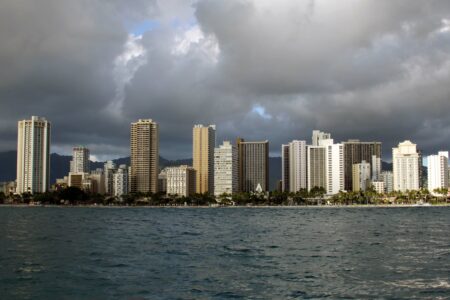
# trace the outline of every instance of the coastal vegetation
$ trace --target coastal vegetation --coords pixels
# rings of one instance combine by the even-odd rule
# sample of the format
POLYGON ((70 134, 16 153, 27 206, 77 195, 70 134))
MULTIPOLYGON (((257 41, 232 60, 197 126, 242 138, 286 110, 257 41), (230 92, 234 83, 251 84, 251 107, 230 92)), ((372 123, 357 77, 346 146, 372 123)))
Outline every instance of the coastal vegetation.
POLYGON ((238 193, 231 195, 224 194, 217 197, 206 194, 195 194, 188 197, 182 197, 175 195, 167 195, 163 193, 142 193, 130 194, 119 197, 88 193, 76 187, 69 187, 61 190, 39 194, 6 195, 0 192, 0 204, 31 204, 54 205, 93 205, 116 206, 238 206, 296 206, 319 205, 394 205, 424 203, 437 204, 447 203, 447 190, 435 190, 433 194, 425 189, 416 191, 398 192, 398 191, 386 194, 379 194, 373 188, 363 192, 346 192, 342 191, 330 197, 325 196, 325 189, 316 187, 309 191, 303 189, 295 193, 277 191, 265 193, 238 193))

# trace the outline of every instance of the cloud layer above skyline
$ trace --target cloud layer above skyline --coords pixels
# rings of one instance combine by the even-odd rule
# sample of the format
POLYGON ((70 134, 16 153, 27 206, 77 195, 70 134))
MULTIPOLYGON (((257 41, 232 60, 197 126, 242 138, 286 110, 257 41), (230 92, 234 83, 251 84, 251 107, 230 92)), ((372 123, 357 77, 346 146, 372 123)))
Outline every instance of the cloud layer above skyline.
POLYGON ((384 156, 390 158, 392 146, 405 139, 412 139, 426 154, 450 148, 450 2, 445 0, 413 1, 404 0, 292 1, 247 0, 151 1, 26 1, 8 0, 0 2, 0 151, 16 149, 17 121, 35 115, 43 116, 52 122, 52 152, 68 154, 74 145, 86 144, 97 159, 129 156, 129 124, 140 118, 152 118, 160 124, 160 155, 169 158, 191 157, 192 126, 199 123, 216 123, 218 142, 240 136, 250 140, 269 139, 272 154, 277 155, 282 144, 294 139, 310 140, 311 130, 318 129, 329 132, 337 142, 351 138, 382 141, 384 156))

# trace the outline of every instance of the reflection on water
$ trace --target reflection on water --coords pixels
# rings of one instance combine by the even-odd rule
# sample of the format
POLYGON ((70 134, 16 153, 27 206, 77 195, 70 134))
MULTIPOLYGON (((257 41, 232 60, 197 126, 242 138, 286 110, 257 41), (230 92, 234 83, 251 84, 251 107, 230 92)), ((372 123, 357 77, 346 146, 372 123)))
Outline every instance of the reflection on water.
POLYGON ((450 208, 278 208, 157 209, 143 208, 24 208, 0 207, 0 299, 127 299, 132 298, 155 299, 215 299, 237 298, 280 299, 331 298, 444 298, 450 295, 449 267, 450 263, 450 208))

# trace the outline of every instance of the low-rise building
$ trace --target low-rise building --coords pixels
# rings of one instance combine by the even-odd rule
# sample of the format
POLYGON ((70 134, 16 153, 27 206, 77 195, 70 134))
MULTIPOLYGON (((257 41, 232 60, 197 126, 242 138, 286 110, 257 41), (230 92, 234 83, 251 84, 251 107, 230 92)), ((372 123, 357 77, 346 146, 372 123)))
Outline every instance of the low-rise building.
POLYGON ((14 181, 8 181, 6 182, 1 182, 0 185, 0 193, 3 193, 8 196, 9 195, 14 194, 16 190, 16 182, 14 181))
POLYGON ((383 181, 372 181, 372 183, 371 183, 375 191, 379 194, 384 194, 385 192, 385 186, 383 181))
POLYGON ((166 169, 167 183, 167 194, 170 195, 184 196, 186 197, 194 194, 196 190, 196 172, 194 168, 186 165, 175 167, 169 167, 166 169))
POLYGON ((105 194, 105 182, 104 171, 102 168, 98 168, 90 173, 91 187, 91 192, 95 194, 105 194))

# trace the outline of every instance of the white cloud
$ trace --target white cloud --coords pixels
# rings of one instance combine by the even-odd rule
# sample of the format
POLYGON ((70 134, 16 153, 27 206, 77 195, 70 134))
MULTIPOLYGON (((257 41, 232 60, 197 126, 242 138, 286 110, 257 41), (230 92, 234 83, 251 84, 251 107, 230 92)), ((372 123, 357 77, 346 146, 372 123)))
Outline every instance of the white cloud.
POLYGON ((108 111, 114 114, 115 116, 120 117, 125 99, 125 88, 131 81, 138 70, 147 63, 147 51, 142 44, 142 35, 138 35, 130 34, 124 45, 123 52, 119 55, 118 55, 114 61, 114 68, 113 73, 115 84, 115 97, 108 107, 108 111))
POLYGON ((441 22, 442 26, 439 30, 440 33, 445 33, 450 32, 450 19, 442 19, 441 22))
POLYGON ((200 51, 206 58, 212 62, 217 63, 220 50, 217 41, 214 36, 210 35, 206 36, 204 34, 198 25, 195 25, 181 33, 176 35, 174 41, 174 46, 172 50, 172 55, 179 56, 183 56, 187 55, 191 51, 200 51))

